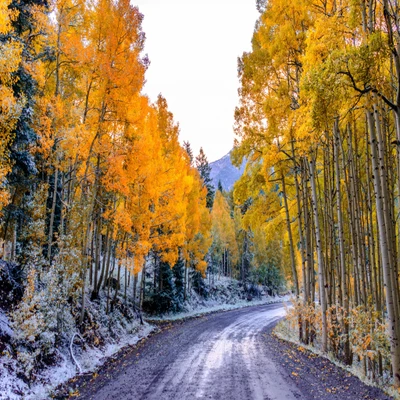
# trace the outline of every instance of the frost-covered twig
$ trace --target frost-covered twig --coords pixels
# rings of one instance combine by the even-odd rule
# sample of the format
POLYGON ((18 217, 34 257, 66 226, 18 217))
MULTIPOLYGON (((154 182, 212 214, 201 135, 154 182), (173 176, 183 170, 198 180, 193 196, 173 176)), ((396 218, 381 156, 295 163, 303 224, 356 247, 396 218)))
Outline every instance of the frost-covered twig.
POLYGON ((84 343, 84 339, 82 337, 79 333, 75 332, 72 337, 71 339, 70 346, 70 350, 71 356, 76 365, 79 372, 80 373, 82 373, 82 369, 80 365, 76 359, 73 353, 73 348, 72 348, 74 340, 74 339, 76 336, 79 337, 82 342, 83 343, 84 343))

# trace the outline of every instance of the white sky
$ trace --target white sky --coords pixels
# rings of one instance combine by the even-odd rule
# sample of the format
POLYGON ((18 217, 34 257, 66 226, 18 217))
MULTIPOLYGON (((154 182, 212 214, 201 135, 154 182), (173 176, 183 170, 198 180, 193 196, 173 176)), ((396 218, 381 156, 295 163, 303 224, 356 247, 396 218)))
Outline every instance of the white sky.
POLYGON ((237 57, 250 50, 252 34, 258 14, 255 4, 256 0, 132 0, 132 4, 136 4, 144 15, 143 29, 146 34, 145 52, 149 55, 151 63, 146 76, 147 82, 144 90, 154 102, 160 92, 165 97, 176 120, 180 125, 180 141, 190 141, 195 155, 203 147, 209 161, 217 160, 229 152, 233 145, 233 137, 234 109, 238 102, 237 90, 239 86, 237 75, 237 57))

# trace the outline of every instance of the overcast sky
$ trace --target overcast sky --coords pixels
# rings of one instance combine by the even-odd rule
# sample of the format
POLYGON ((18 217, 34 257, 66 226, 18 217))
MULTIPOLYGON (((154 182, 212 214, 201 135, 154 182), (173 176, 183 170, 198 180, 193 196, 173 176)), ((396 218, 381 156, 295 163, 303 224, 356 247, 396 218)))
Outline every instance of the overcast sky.
POLYGON ((225 155, 233 146, 233 119, 234 109, 238 102, 237 90, 239 86, 237 75, 237 57, 251 49, 251 40, 254 27, 258 14, 253 0, 132 0, 144 15, 143 29, 146 34, 145 52, 149 55, 151 63, 146 76, 147 82, 144 90, 154 102, 160 92, 167 99, 169 106, 180 126, 181 132, 180 136, 181 142, 185 140, 190 142, 196 156, 202 145, 209 160, 214 161, 225 155))

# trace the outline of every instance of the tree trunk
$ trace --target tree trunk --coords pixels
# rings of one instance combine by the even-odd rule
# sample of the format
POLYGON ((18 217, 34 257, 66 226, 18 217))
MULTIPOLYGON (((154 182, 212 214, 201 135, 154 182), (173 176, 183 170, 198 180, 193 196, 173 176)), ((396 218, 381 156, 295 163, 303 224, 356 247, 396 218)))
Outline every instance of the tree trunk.
POLYGON ((327 307, 326 303, 325 282, 324 260, 322 250, 322 243, 320 233, 320 228, 319 221, 318 210, 317 206, 318 202, 316 186, 316 175, 315 159, 312 159, 309 163, 311 190, 312 197, 311 195, 312 206, 314 217, 315 233, 316 247, 318 263, 318 273, 319 291, 321 308, 322 316, 322 350, 325 354, 327 351, 327 318, 326 311, 327 307))
POLYGON ((52 205, 50 219, 49 225, 48 246, 48 254, 47 254, 49 262, 51 261, 51 256, 53 237, 53 230, 55 214, 56 205, 57 197, 58 174, 58 168, 56 168, 54 178, 54 187, 53 192, 52 205))
POLYGON ((290 216, 288 205, 285 180, 283 173, 281 172, 282 189, 282 193, 284 200, 284 204, 286 216, 286 223, 288 232, 290 251, 291 265, 292 273, 296 298, 297 300, 299 296, 299 288, 297 272, 295 258, 295 254, 293 240, 291 227, 290 216))
MULTIPOLYGON (((334 135, 335 133, 334 142, 335 164, 336 194, 336 207, 338 223, 339 258, 341 275, 341 288, 344 314, 343 317, 349 317, 349 298, 347 284, 347 275, 345 258, 344 235, 341 191, 340 172, 339 163, 341 143, 338 118, 336 118, 335 120, 334 135)), ((345 335, 344 348, 344 361, 346 364, 350 364, 350 347, 348 338, 349 330, 349 326, 345 318, 342 318, 343 322, 343 331, 345 335)))
POLYGON ((367 118, 370 137, 370 143, 372 155, 372 164, 374 188, 376 205, 376 211, 378 222, 379 238, 379 242, 381 253, 383 276, 384 280, 386 300, 386 305, 388 316, 392 366, 395 386, 400 387, 400 354, 399 339, 397 333, 398 320, 396 320, 395 310, 393 298, 392 281, 393 276, 391 268, 391 263, 387 240, 386 223, 384 213, 384 206, 385 198, 381 188, 380 169, 377 148, 377 142, 373 120, 373 116, 371 112, 367 111, 367 118))

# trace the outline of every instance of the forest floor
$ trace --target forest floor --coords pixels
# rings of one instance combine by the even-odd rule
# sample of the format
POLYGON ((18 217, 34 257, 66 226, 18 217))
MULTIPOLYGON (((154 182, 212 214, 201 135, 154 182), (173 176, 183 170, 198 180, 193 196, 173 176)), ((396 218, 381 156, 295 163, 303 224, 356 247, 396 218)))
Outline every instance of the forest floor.
MULTIPOLYGON (((270 304, 199 317, 191 320, 162 324, 158 333, 153 334, 136 345, 124 349, 115 357, 107 362, 95 373, 80 376, 63 387, 64 393, 73 394, 73 398, 98 400, 116 398, 120 400, 137 399, 154 399, 172 400, 199 399, 282 400, 296 399, 319 400, 381 400, 390 398, 377 388, 368 386, 346 371, 336 366, 326 359, 317 356, 293 344, 280 340, 273 335, 272 331, 277 321, 285 315, 284 304, 270 304)), ((55 399, 67 399, 70 395, 64 394, 60 390, 55 399)))

